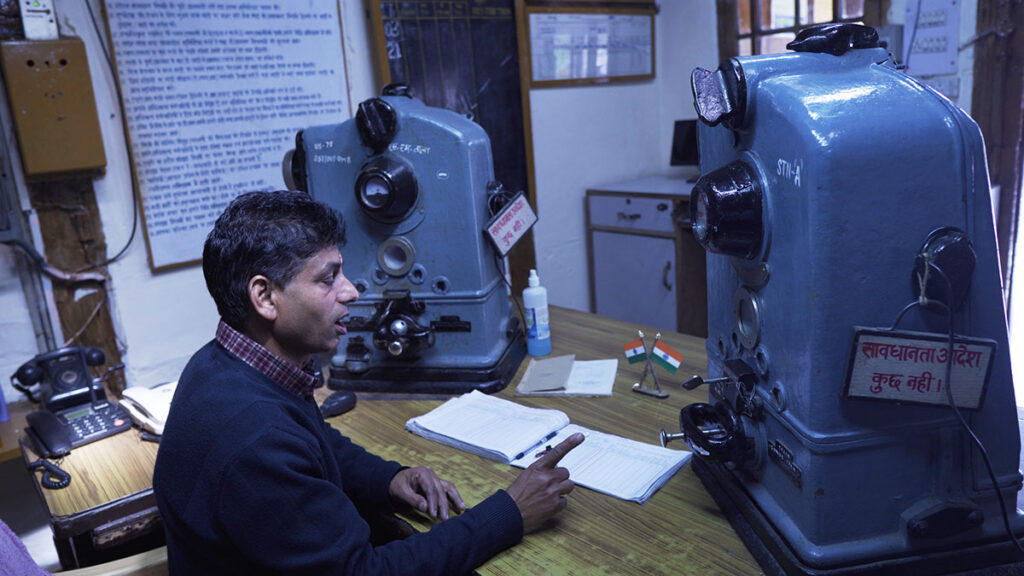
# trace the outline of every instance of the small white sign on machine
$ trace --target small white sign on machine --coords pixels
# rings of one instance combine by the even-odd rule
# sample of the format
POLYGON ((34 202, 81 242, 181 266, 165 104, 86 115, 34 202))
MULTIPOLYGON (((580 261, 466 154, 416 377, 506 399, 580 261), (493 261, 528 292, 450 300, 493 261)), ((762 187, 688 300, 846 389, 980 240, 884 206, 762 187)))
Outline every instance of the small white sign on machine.
POLYGON ((956 336, 950 356, 947 336, 942 334, 855 327, 845 392, 848 398, 869 398, 901 403, 948 405, 947 382, 947 363, 951 362, 951 390, 954 403, 960 408, 977 410, 981 407, 996 345, 994 340, 956 336))
POLYGON ((521 191, 489 221, 486 230, 488 236, 492 241, 503 258, 537 221, 538 217, 521 191))

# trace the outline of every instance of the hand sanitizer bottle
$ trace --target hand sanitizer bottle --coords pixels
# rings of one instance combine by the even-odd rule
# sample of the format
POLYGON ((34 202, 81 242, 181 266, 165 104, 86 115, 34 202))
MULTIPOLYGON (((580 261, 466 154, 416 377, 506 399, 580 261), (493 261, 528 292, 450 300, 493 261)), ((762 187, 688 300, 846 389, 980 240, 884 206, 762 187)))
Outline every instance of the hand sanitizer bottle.
POLYGON ((535 269, 531 269, 527 287, 523 292, 523 303, 525 308, 527 339, 527 351, 532 356, 544 356, 550 354, 552 349, 547 301, 547 290, 540 285, 539 277, 535 269))

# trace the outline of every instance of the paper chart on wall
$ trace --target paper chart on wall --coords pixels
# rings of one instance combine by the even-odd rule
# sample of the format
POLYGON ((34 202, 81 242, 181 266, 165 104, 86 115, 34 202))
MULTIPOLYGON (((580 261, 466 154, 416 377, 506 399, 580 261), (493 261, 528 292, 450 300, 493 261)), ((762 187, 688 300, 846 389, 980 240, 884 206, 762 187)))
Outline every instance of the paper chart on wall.
POLYGON ((106 0, 105 5, 138 184, 151 267, 159 269, 200 260, 203 243, 217 216, 234 196, 250 190, 283 190, 282 158, 294 145, 296 133, 307 126, 342 122, 351 115, 341 36, 341 23, 336 2, 286 2, 279 0, 249 0, 242 2, 175 1, 149 2, 106 0))

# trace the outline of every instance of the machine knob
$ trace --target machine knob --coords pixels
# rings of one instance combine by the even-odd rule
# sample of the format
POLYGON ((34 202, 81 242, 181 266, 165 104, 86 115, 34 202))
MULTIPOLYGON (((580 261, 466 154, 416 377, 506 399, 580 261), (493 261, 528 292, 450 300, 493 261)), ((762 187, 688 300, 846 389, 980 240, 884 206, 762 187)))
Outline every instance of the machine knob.
POLYGON ((681 433, 668 433, 663 429, 661 429, 659 435, 660 443, 662 447, 667 447, 668 443, 674 440, 681 439, 685 440, 685 434, 681 433))
POLYGON ((360 336, 351 336, 346 347, 344 365, 346 370, 354 374, 362 373, 368 370, 370 361, 372 356, 372 352, 365 344, 364 338, 360 336))
POLYGON ((411 317, 404 316, 399 318, 385 318, 375 332, 373 340, 374 344, 378 349, 387 351, 391 356, 411 358, 417 356, 421 351, 433 346, 435 341, 435 333, 428 327, 419 326, 411 317))
POLYGON ((763 197, 759 179, 753 169, 743 162, 736 161, 701 176, 691 192, 690 213, 694 237, 708 251, 744 258, 750 260, 759 254, 764 240, 763 197))
POLYGON ((732 130, 738 130, 742 128, 745 119, 746 95, 746 84, 741 65, 735 59, 722 63, 719 69, 713 72, 699 67, 692 72, 691 79, 691 87, 694 98, 694 104, 698 117, 708 126, 715 126, 720 123, 732 130))
POLYGON ((400 336, 404 336, 408 331, 408 324, 404 320, 398 319, 393 322, 390 327, 392 333, 400 336))
POLYGON ((786 48, 797 52, 826 53, 839 56, 851 49, 877 48, 879 44, 878 32, 873 28, 855 23, 828 23, 808 27, 800 31, 794 40, 787 44, 786 48))
POLYGON ((303 131, 299 131, 296 135, 295 140, 295 148, 286 152, 282 162, 282 174, 287 190, 307 191, 307 178, 305 162, 306 157, 303 139, 303 131))
POLYGON ((392 140, 397 130, 397 114, 395 110, 388 102, 381 98, 373 98, 360 103, 356 115, 356 125, 362 141, 367 146, 371 148, 377 153, 382 152, 392 140))
POLYGON ((434 331, 431 327, 419 325, 414 317, 424 312, 425 304, 421 301, 413 301, 407 290, 396 290, 394 291, 385 291, 385 301, 377 304, 377 312, 372 321, 377 325, 373 330, 373 344, 379 350, 385 351, 394 357, 415 358, 420 352, 433 346, 435 341, 434 331))
POLYGON ((942 302, 954 312, 960 307, 968 295, 977 258, 972 242, 965 232, 955 227, 944 227, 931 231, 915 258, 914 269, 911 279, 911 288, 915 297, 919 297, 923 289, 928 298, 942 302))
POLYGON ((412 98, 410 88, 405 83, 392 83, 385 86, 381 92, 383 96, 402 96, 412 98))

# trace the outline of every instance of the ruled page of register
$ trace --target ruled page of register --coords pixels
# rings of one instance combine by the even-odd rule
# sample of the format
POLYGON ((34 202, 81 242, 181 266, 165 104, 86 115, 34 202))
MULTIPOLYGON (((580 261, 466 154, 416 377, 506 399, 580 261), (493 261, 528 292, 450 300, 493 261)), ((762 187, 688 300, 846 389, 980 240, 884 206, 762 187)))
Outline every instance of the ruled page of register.
POLYGON ((552 438, 543 445, 511 463, 515 467, 525 468, 542 455, 550 446, 554 446, 576 432, 584 433, 586 439, 563 458, 559 464, 570 472, 570 479, 576 484, 622 499, 644 503, 693 456, 690 451, 674 450, 584 428, 572 423, 562 429, 552 438))

